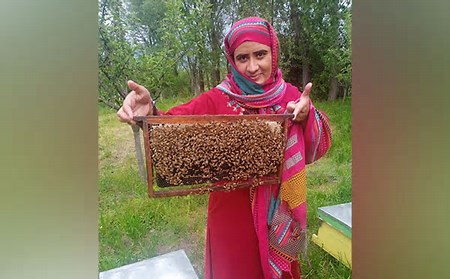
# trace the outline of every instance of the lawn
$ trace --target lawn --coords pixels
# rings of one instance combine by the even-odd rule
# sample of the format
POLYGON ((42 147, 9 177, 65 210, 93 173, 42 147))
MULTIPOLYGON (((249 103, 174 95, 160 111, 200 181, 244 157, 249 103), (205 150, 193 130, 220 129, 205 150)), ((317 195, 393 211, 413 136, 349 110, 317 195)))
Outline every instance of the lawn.
MULTIPOLYGON (((195 196, 149 199, 147 195, 146 183, 140 179, 135 157, 133 134, 129 126, 119 122, 113 110, 99 105, 99 272, 180 249, 184 249, 199 277, 203 278, 204 245, 205 237, 206 211, 208 196, 195 196)), ((315 103, 316 107, 326 112, 330 118, 333 131, 333 145, 327 154, 317 162, 307 166, 308 188, 308 216, 309 240, 313 233, 317 233, 318 225, 317 208, 351 201, 351 104, 349 99, 344 102, 340 101, 315 103)), ((302 261, 302 278, 351 278, 351 271, 338 261, 310 241, 308 254, 311 266, 302 261)), ((166 99, 157 106, 164 110, 185 100, 166 99)))

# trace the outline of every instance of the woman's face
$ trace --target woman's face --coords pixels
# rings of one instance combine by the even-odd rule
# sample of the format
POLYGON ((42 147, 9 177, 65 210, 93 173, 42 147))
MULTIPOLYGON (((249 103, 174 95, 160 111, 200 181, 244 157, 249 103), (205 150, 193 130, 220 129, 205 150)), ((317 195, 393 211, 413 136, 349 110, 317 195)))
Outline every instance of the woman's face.
POLYGON ((272 58, 271 49, 269 46, 259 43, 250 41, 246 41, 237 47, 234 52, 233 57, 238 71, 244 74, 250 78, 254 82, 258 84, 262 84, 269 79, 272 71, 272 58))

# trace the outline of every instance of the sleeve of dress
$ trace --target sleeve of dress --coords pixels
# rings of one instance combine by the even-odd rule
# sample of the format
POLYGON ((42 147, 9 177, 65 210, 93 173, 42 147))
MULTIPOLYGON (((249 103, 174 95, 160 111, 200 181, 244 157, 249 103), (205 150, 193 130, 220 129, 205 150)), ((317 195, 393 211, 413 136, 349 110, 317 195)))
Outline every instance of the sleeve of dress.
POLYGON ((330 125, 328 116, 323 112, 317 109, 313 105, 310 101, 310 110, 304 129, 305 155, 305 161, 307 165, 319 159, 326 154, 329 149, 331 145, 332 137, 332 133, 330 125))

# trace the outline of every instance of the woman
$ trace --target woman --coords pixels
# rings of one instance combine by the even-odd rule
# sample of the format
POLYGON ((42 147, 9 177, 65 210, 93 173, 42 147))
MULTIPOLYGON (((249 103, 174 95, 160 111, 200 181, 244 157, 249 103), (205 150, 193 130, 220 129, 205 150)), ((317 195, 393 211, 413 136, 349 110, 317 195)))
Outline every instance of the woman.
POLYGON ((241 19, 233 25, 224 40, 227 57, 232 70, 221 84, 210 90, 201 94, 187 103, 173 108, 166 113, 158 111, 151 106, 152 102, 148 90, 132 81, 127 82, 131 90, 118 113, 119 121, 133 123, 133 117, 152 114, 183 115, 246 114, 293 113, 294 117, 289 125, 281 185, 264 185, 254 188, 237 190, 229 192, 214 192, 210 194, 208 208, 205 265, 205 278, 223 279, 300 278, 298 254, 306 249, 306 188, 305 165, 318 159, 326 153, 331 143, 331 135, 327 117, 313 106, 309 96, 312 84, 306 85, 303 94, 294 86, 284 81, 278 65, 279 43, 273 28, 268 21, 255 17, 241 19))

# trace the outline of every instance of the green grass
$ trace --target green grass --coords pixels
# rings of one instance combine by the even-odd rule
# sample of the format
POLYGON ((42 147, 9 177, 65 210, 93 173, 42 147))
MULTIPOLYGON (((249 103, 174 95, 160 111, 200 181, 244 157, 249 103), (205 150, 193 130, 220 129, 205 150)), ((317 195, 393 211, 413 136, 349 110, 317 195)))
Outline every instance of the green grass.
MULTIPOLYGON (((135 161, 133 134, 130 127, 118 122, 114 111, 99 105, 99 270, 103 271, 179 249, 184 249, 200 278, 203 278, 203 270, 207 196, 197 196, 148 199, 146 184, 140 179, 135 161)), ((347 202, 351 201, 351 110, 350 99, 343 103, 342 101, 315 103, 316 107, 326 112, 330 118, 333 130, 333 144, 328 153, 320 160, 307 166, 308 188, 308 219, 309 237, 318 230, 319 222, 317 215, 317 207, 347 202)), ((310 241, 308 254, 311 265, 301 262, 302 278, 351 278, 351 271, 338 261, 310 241)), ((166 110, 175 104, 184 103, 186 99, 165 99, 158 102, 158 108, 166 110)))

